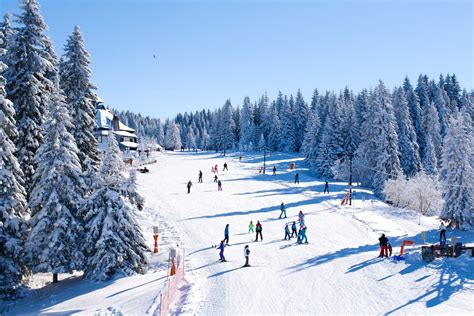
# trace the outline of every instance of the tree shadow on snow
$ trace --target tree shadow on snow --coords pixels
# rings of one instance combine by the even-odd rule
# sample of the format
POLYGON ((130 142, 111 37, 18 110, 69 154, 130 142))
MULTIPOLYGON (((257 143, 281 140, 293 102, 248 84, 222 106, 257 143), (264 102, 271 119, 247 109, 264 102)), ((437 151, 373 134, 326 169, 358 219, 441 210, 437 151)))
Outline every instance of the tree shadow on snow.
MULTIPOLYGON (((201 219, 208 219, 224 217, 237 216, 246 216, 254 214, 273 212, 280 212, 279 205, 273 205, 271 206, 253 210, 228 212, 216 214, 212 214, 186 218, 179 221, 185 221, 201 219)), ((296 208, 307 205, 311 205, 319 203, 328 199, 315 198, 317 199, 310 199, 296 202, 286 203, 287 213, 289 208, 296 208)), ((332 207, 326 210, 334 209, 332 207)), ((322 211, 317 211, 320 212, 322 211)))
POLYGON ((208 278, 212 278, 220 276, 225 274, 231 272, 238 270, 242 268, 242 266, 241 266, 227 270, 216 273, 209 276, 208 277, 208 278))
MULTIPOLYGON (((439 276, 438 281, 432 284, 424 293, 389 311, 383 314, 392 314, 414 303, 425 301, 426 307, 429 308, 436 306, 446 301, 453 295, 462 290, 467 290, 474 285, 474 260, 469 254, 465 254, 458 258, 439 258, 430 263, 423 262, 421 256, 421 251, 418 247, 414 253, 408 257, 406 261, 393 264, 405 264, 405 267, 396 274, 404 275, 408 275, 420 269, 426 268, 431 269, 439 276)), ((376 257, 379 252, 379 244, 375 243, 371 245, 362 245, 358 247, 346 248, 319 256, 314 257, 292 267, 285 268, 293 273, 319 265, 328 263, 341 258, 359 254, 363 252, 373 252, 376 257)), ((422 244, 421 233, 413 236, 388 237, 394 248, 394 253, 396 255, 403 240, 413 240, 416 247, 422 244)), ((474 233, 470 232, 455 230, 448 230, 447 235, 449 241, 451 237, 456 236, 459 242, 466 244, 472 244, 474 241, 474 233)), ((345 274, 354 273, 386 259, 373 258, 349 267, 345 274)), ((438 237, 438 230, 432 230, 427 232, 427 241, 436 241, 438 237)), ((395 275, 390 275, 376 281, 383 281, 395 275)), ((424 276, 415 281, 419 282, 430 276, 424 276)))

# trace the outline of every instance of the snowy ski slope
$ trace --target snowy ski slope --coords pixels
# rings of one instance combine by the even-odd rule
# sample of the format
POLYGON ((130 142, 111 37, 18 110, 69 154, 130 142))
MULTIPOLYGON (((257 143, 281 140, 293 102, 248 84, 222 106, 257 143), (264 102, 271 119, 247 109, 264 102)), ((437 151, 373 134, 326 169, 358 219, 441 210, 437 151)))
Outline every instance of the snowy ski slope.
MULTIPOLYGON (((381 233, 387 234, 397 254, 402 240, 411 239, 419 248, 422 230, 428 231, 428 241, 436 241, 438 224, 434 218, 424 217, 419 227, 417 215, 411 212, 392 208, 378 201, 373 201, 370 191, 357 188, 353 207, 339 205, 347 185, 330 181, 330 195, 322 194, 324 183, 316 179, 305 169, 302 158, 294 155, 274 154, 269 158, 267 175, 257 174, 263 160, 260 154, 244 155, 241 163, 236 153, 224 158, 216 153, 175 153, 159 154, 157 164, 149 166, 150 174, 138 174, 139 190, 146 200, 146 208, 138 217, 148 242, 152 246, 152 226, 159 222, 161 255, 152 258, 151 270, 145 275, 118 279, 103 283, 92 283, 75 276, 61 276, 67 279, 55 285, 49 284, 45 289, 33 291, 27 298, 17 301, 7 314, 31 314, 48 313, 96 315, 132 315, 157 314, 160 293, 166 278, 167 247, 178 244, 186 250, 186 277, 189 283, 182 286, 181 296, 175 307, 175 314, 212 315, 270 314, 291 315, 363 314, 473 314, 474 259, 465 255, 457 259, 441 259, 427 265, 423 263, 417 247, 404 263, 378 258, 378 238, 381 233), (294 239, 284 242, 284 223, 296 220, 300 209, 306 214, 308 245, 296 245, 294 239), (230 224, 230 246, 225 249, 226 263, 218 263, 218 251, 211 247, 222 241, 225 224, 230 224), (254 242, 255 235, 246 233, 250 219, 255 223, 259 220, 263 226, 263 242, 254 242), (219 165, 219 177, 224 185, 220 193, 212 180, 211 165, 219 165), (241 268, 244 262, 243 247, 247 244, 251 245, 250 268, 241 268), (286 203, 288 219, 278 220, 280 202, 286 203), (293 184, 294 171, 300 173, 300 185, 293 184), (199 169, 204 172, 204 184, 197 183, 199 169), (193 180, 191 194, 186 194, 186 182, 193 180), (272 177, 270 169, 275 164, 278 169, 277 175, 272 177), (296 162, 297 171, 288 170, 290 162, 296 162), (222 172, 223 162, 228 162, 229 172, 222 172)), ((464 242, 474 242, 474 232, 447 232, 447 238, 455 235, 464 242)), ((43 285, 44 277, 34 276, 37 288, 43 285)))
MULTIPOLYGON (((331 194, 323 196, 323 182, 317 181, 303 166, 302 158, 283 154, 275 154, 269 158, 268 171, 275 164, 279 170, 276 176, 258 174, 257 170, 262 162, 262 155, 244 156, 241 163, 236 156, 224 158, 216 154, 196 153, 171 153, 162 157, 150 174, 141 176, 139 180, 148 203, 157 207, 161 216, 175 223, 188 254, 188 278, 192 288, 181 302, 178 311, 208 315, 241 314, 311 314, 362 313, 366 314, 433 313, 469 314, 473 312, 473 280, 474 260, 466 256, 456 260, 437 260, 426 267, 418 253, 407 257, 407 262, 395 263, 390 260, 378 258, 378 238, 382 232, 388 236, 397 252, 403 239, 412 239, 419 245, 421 241, 421 230, 428 230, 428 241, 436 241, 438 223, 432 218, 423 218, 420 228, 416 214, 388 207, 379 201, 371 202, 370 191, 356 189, 355 207, 343 207, 339 205, 346 186, 340 183, 330 183, 331 194), (300 209, 306 214, 307 233, 310 245, 295 245, 295 241, 284 241, 284 222, 296 220, 300 209), (223 239, 224 226, 230 224, 230 247, 225 248, 226 263, 217 263, 218 251, 210 247, 223 239), (255 236, 246 232, 250 220, 262 222, 264 242, 253 242, 255 236), (217 185, 212 182, 211 165, 219 164, 219 177, 223 183, 223 192, 217 192, 217 185), (252 268, 244 268, 243 246, 250 244, 252 268), (280 202, 285 202, 289 219, 278 220, 280 202), (296 171, 300 173, 301 185, 292 184, 293 176, 296 171), (190 180, 194 181, 191 194, 186 194, 185 184, 190 180), (204 172, 204 184, 197 183, 199 168, 204 172), (291 161, 296 163, 297 171, 287 170, 291 161), (229 163, 229 172, 222 172, 223 162, 229 163)), ((474 233, 457 233, 464 242, 473 241, 474 233)))

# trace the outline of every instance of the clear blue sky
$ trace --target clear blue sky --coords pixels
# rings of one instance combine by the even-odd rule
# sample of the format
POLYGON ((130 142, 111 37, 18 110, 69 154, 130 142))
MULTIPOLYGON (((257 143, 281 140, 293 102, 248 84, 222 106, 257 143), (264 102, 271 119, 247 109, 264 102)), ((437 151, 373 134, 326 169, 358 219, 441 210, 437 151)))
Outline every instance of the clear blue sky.
MULTIPOLYGON (((234 105, 241 104, 244 96, 249 95, 253 100, 266 91, 272 99, 279 90, 290 95, 300 88, 308 101, 314 88, 340 91, 346 86, 356 91, 376 85, 379 78, 383 79, 389 87, 400 84, 406 74, 414 83, 420 72, 438 78, 439 73, 456 73, 462 86, 469 89, 474 88, 473 61, 473 5, 471 1, 232 1, 91 0, 40 0, 42 11, 58 53, 62 53, 64 41, 77 23, 84 33, 86 46, 92 57, 93 82, 98 86, 99 95, 111 106, 161 118, 172 116, 178 112, 191 111, 203 108, 217 108, 229 97, 234 105)), ((0 11, 18 12, 18 0, 1 0, 0 11)))

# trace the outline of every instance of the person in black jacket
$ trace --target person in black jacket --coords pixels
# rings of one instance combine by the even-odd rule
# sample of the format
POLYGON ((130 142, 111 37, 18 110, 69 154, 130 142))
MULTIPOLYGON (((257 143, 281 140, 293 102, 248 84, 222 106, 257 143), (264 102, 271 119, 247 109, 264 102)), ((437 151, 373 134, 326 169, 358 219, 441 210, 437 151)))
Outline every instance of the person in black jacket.
POLYGON ((385 236, 385 234, 382 234, 380 238, 379 237, 380 251, 379 257, 388 257, 388 240, 385 236))
POLYGON ((201 183, 203 182, 203 174, 201 170, 200 169, 199 174, 198 182, 201 183))
POLYGON ((255 241, 258 241, 258 238, 260 235, 261 241, 263 241, 262 230, 262 226, 260 222, 258 221, 257 220, 256 229, 256 237, 255 241))
POLYGON ((193 185, 190 179, 189 182, 187 184, 187 192, 189 195, 192 185, 193 185))
POLYGON ((295 175, 295 179, 294 183, 297 184, 301 183, 299 181, 299 173, 296 173, 295 175))

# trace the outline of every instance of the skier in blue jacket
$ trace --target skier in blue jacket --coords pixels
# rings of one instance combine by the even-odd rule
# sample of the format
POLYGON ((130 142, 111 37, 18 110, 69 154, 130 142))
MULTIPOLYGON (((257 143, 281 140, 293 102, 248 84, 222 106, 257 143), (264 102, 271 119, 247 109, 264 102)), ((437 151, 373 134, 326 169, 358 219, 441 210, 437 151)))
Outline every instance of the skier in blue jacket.
POLYGON ((296 222, 294 220, 291 227, 292 228, 292 232, 291 237, 298 237, 296 222))
POLYGON ((284 215, 284 218, 287 218, 286 212, 286 208, 284 204, 284 202, 282 202, 280 207, 281 213, 279 217, 280 220, 284 215))
POLYGON ((227 261, 226 260, 224 256, 224 250, 225 246, 224 241, 223 239, 220 243, 219 247, 217 248, 221 251, 219 252, 220 260, 223 262, 227 261))
POLYGON ((289 226, 288 223, 285 226, 284 231, 285 229, 285 236, 284 240, 287 240, 287 237, 289 241, 291 239, 290 234, 289 226))
POLYGON ((301 228, 299 234, 298 243, 303 243, 303 238, 305 241, 305 243, 309 243, 308 242, 306 235, 306 226, 305 226, 301 228))
POLYGON ((229 240, 229 225, 228 223, 225 227, 224 234, 224 238, 225 236, 224 240, 228 246, 229 240))

